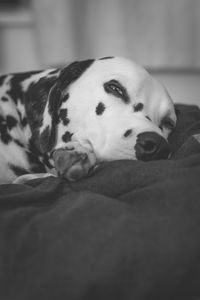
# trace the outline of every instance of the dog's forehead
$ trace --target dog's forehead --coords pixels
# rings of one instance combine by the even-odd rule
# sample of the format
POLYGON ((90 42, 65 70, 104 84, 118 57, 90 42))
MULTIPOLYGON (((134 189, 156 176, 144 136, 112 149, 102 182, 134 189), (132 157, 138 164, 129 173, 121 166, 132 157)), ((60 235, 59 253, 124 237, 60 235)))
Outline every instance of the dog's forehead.
POLYGON ((142 83, 145 81, 149 81, 149 85, 151 86, 151 77, 149 73, 142 67, 134 62, 128 59, 121 57, 114 57, 109 59, 98 59, 94 60, 92 64, 85 70, 83 74, 76 79, 73 83, 64 90, 64 94, 69 90, 74 94, 81 92, 82 98, 84 94, 91 95, 101 93, 100 89, 101 90, 105 83, 111 80, 117 80, 127 91, 131 96, 131 102, 135 101, 135 97, 141 89, 145 88, 145 84, 142 83))
POLYGON ((70 87, 70 91, 73 91, 73 93, 81 93, 82 98, 84 94, 89 95, 96 95, 101 90, 105 83, 113 79, 119 81, 121 85, 125 87, 130 97, 130 103, 134 103, 141 102, 145 104, 148 102, 152 102, 162 101, 167 103, 167 106, 171 102, 170 98, 166 92, 162 84, 150 75, 143 67, 128 59, 121 57, 115 57, 107 59, 96 59, 87 69, 70 87))
POLYGON ((149 76, 145 69, 128 59, 120 57, 112 57, 114 58, 104 60, 100 59, 95 60, 94 62, 87 71, 86 75, 89 77, 94 77, 101 80, 102 79, 107 79, 116 78, 120 79, 126 83, 135 84, 135 86, 139 86, 142 81, 149 76))

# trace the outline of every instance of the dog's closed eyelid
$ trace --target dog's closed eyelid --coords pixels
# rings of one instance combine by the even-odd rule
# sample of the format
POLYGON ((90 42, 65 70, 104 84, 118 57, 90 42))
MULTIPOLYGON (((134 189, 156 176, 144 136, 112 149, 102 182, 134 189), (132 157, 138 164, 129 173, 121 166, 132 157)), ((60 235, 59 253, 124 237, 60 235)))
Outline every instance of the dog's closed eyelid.
POLYGON ((166 128, 172 130, 174 129, 176 124, 175 123, 170 117, 167 116, 165 117, 161 120, 161 123, 159 127, 162 128, 166 128))
POLYGON ((114 95, 114 96, 119 98, 122 99, 123 102, 127 104, 130 102, 129 96, 126 89, 118 80, 113 79, 109 81, 104 83, 104 89, 106 92, 106 93, 114 95))

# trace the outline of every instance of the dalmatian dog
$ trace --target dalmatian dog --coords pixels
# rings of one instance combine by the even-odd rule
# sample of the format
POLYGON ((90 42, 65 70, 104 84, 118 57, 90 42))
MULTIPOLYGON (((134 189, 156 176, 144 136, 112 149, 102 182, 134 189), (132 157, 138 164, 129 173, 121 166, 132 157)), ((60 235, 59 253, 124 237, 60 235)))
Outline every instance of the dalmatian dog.
POLYGON ((146 161, 160 159, 167 159, 170 153, 167 138, 176 125, 176 115, 173 103, 165 88, 144 69, 130 60, 120 57, 104 57, 100 58, 74 62, 60 69, 49 69, 40 71, 12 74, 0 76, 0 183, 20 183, 28 179, 49 175, 62 176, 69 180, 78 180, 87 176, 93 172, 96 166, 102 162, 125 159, 146 161))

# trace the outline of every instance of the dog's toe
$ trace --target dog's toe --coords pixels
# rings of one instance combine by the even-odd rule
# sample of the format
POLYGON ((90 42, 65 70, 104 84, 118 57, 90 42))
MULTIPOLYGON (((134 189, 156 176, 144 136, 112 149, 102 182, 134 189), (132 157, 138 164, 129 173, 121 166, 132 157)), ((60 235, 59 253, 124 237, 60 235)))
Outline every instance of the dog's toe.
POLYGON ((61 176, 65 178, 70 181, 76 181, 89 175, 90 172, 94 167, 96 163, 96 157, 94 153, 83 148, 81 152, 80 151, 64 149, 59 149, 54 151, 53 155, 53 159, 55 164, 55 168, 59 176, 61 176))

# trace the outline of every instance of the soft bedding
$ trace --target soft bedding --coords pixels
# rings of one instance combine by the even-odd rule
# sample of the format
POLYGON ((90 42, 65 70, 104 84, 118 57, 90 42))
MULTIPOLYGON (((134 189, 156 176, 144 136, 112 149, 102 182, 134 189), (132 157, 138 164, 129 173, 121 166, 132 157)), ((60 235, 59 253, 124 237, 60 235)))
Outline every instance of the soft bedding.
POLYGON ((177 127, 169 139, 172 152, 171 159, 147 162, 135 161, 117 161, 104 164, 90 177, 75 183, 70 183, 61 178, 52 177, 30 181, 25 185, 0 185, 0 300, 50 299, 104 299, 155 299, 200 299, 200 133, 200 110, 195 106, 176 105, 179 111, 177 127))

